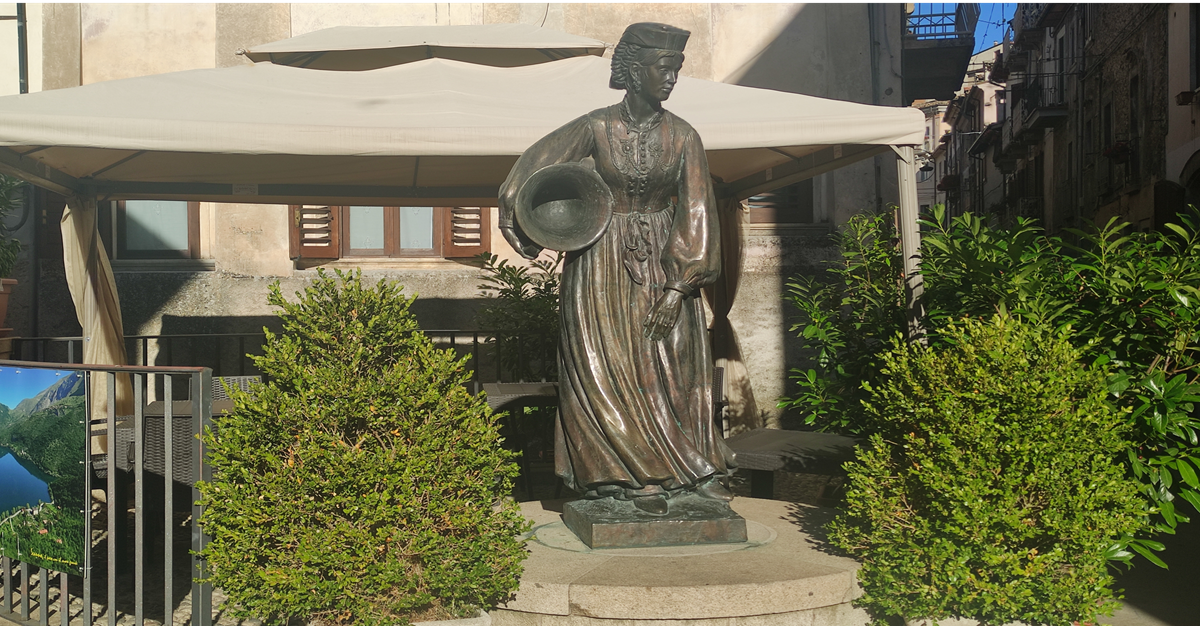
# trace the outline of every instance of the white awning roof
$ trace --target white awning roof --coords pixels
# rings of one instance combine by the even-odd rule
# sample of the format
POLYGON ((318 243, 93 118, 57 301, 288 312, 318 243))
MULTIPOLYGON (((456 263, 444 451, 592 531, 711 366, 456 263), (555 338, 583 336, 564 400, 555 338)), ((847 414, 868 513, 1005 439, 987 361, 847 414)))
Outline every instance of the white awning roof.
POLYGON ((343 26, 325 29, 254 47, 245 53, 254 62, 268 62, 312 69, 339 70, 367 70, 432 58, 441 58, 502 67, 536 64, 581 55, 603 55, 606 45, 601 41, 526 24, 489 24, 477 25, 378 27, 343 26))
MULTIPOLYGON (((608 88, 609 61, 593 56, 581 56, 536 65, 502 68, 435 58, 367 71, 329 72, 263 63, 243 67, 179 72, 98 83, 80 87, 0 98, 0 168, 59 192, 88 189, 104 197, 283 203, 490 201, 517 156, 537 139, 577 116, 619 101, 623 93, 608 88)), ((681 77, 666 106, 697 129, 709 152, 711 171, 724 182, 723 193, 743 197, 815 175, 888 149, 889 145, 921 143, 925 118, 915 109, 865 105, 681 77)))

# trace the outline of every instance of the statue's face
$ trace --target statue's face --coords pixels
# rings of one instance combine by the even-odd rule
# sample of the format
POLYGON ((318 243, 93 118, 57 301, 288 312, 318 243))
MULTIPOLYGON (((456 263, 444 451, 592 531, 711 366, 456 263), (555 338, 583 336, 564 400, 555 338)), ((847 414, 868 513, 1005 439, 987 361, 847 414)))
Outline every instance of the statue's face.
POLYGON ((677 81, 679 72, 682 66, 682 56, 675 54, 661 55, 654 61, 646 65, 635 65, 632 71, 639 72, 639 85, 638 95, 649 100, 661 102, 668 99, 677 81))

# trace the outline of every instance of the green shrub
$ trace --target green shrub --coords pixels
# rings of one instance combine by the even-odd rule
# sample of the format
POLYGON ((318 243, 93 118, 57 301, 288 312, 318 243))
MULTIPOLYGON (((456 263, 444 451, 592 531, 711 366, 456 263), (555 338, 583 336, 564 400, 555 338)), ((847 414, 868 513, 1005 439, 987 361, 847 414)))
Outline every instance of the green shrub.
POLYGON ((512 265, 488 252, 478 256, 483 262, 485 284, 478 286, 487 298, 476 316, 480 329, 492 334, 500 362, 510 379, 528 381, 557 380, 558 368, 560 268, 564 254, 560 252, 550 259, 541 258, 531 262, 530 267, 512 265))
POLYGON ((1114 600, 1107 560, 1120 556, 1123 543, 1146 524, 1136 482, 1126 476, 1119 459, 1125 450, 1126 417, 1106 403, 1106 371, 1081 365, 1078 352, 1062 337, 1017 320, 996 316, 991 322, 955 322, 942 330, 948 346, 940 350, 898 341, 886 355, 880 383, 869 385, 865 411, 880 427, 849 465, 847 508, 830 526, 830 540, 863 561, 859 578, 865 593, 860 600, 881 622, 887 617, 924 618, 967 617, 992 626, 1018 620, 1030 624, 1070 625, 1074 621, 1094 623, 1096 615, 1111 612, 1114 600))
MULTIPOLYGON (((1113 370, 1108 384, 1118 406, 1127 408, 1132 427, 1125 456, 1128 469, 1142 484, 1142 493, 1158 531, 1171 533, 1187 516, 1177 497, 1200 511, 1200 301, 1200 214, 1193 208, 1179 215, 1160 232, 1138 233, 1114 219, 1092 232, 1070 231, 1078 243, 1069 243, 1025 221, 1010 230, 991 228, 970 214, 949 220, 938 211, 925 221, 921 263, 930 328, 935 334, 944 321, 964 316, 989 316, 1000 310, 1046 326, 1069 330, 1084 363, 1108 363, 1113 370)), ((1137 542, 1131 546, 1152 561, 1162 563, 1137 542)))
MULTIPOLYGON (((1200 510, 1200 213, 1191 207, 1158 232, 1137 233, 1115 220, 1091 232, 1070 231, 1074 243, 1045 233, 1034 221, 1020 219, 1012 228, 999 228, 970 213, 950 219, 939 205, 922 222, 921 272, 924 282, 925 323, 929 345, 942 345, 941 329, 962 317, 986 318, 1002 312, 1048 329, 1069 330, 1068 340, 1079 349, 1081 364, 1110 366, 1109 391, 1131 424, 1123 457, 1129 474, 1137 478, 1156 532, 1170 532, 1194 510, 1200 510)), ((800 309, 802 338, 817 355, 812 364, 792 371, 798 391, 782 405, 800 410, 810 423, 832 430, 867 435, 879 428, 861 409, 861 384, 878 381, 880 346, 904 327, 886 308, 899 301, 899 255, 892 244, 892 227, 888 217, 861 218, 851 223, 840 241, 846 264, 827 271, 828 284, 795 280, 785 295, 800 309)), ((1139 539, 1129 543, 1132 550, 1161 565, 1152 552, 1159 543, 1139 539)))
POLYGON ((262 356, 254 360, 268 380, 245 393, 231 392, 236 408, 205 436, 215 477, 200 487, 206 509, 201 523, 212 539, 204 554, 211 582, 226 592, 234 615, 260 617, 270 624, 295 617, 331 623, 402 623, 411 615, 461 614, 502 601, 516 588, 525 551, 518 537, 527 527, 515 504, 506 499, 518 470, 510 453, 501 448, 495 417, 484 401, 467 393, 464 360, 436 347, 421 333, 400 288, 386 281, 364 288, 360 274, 338 274, 337 281, 323 272, 295 303, 286 301, 275 283, 268 302, 281 308, 282 334, 268 333, 262 356))
POLYGON ((890 213, 855 215, 832 237, 841 250, 842 262, 829 268, 821 281, 811 276, 797 276, 788 283, 784 299, 792 303, 800 313, 800 320, 791 327, 813 353, 805 367, 791 369, 789 376, 796 387, 796 394, 782 400, 778 406, 799 411, 808 424, 854 434, 870 431, 871 426, 861 420, 862 383, 878 376, 880 355, 891 336, 904 330, 906 322, 902 286, 903 263, 895 242, 894 221, 890 213))
POLYGON ((17 206, 19 201, 19 190, 25 181, 0 174, 0 278, 10 277, 15 267, 18 256, 22 249, 21 243, 13 237, 6 226, 6 219, 17 206))

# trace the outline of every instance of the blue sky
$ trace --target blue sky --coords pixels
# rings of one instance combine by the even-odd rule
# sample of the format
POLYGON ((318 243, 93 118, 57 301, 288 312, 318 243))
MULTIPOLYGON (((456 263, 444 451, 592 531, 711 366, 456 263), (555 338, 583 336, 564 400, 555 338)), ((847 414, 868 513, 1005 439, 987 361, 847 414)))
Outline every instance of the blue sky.
POLYGON ((975 45, 974 54, 992 46, 996 42, 1003 42, 1004 33, 1010 28, 1008 22, 1013 18, 1017 3, 980 3, 980 14, 975 33, 975 45))
POLYGON ((0 367, 0 402, 10 408, 14 408, 23 399, 32 397, 72 372, 59 370, 0 367))

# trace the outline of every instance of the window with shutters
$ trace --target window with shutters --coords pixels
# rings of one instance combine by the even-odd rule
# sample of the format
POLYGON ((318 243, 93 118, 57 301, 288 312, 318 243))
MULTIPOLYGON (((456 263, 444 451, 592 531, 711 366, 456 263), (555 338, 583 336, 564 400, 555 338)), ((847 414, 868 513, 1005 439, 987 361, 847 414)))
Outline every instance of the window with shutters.
POLYGON ((432 257, 451 258, 470 257, 489 250, 490 238, 490 209, 486 207, 417 207, 292 205, 291 209, 291 256, 295 259, 331 259, 365 257, 432 257))

